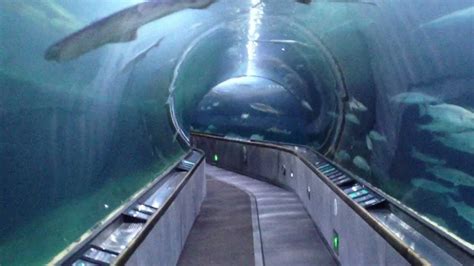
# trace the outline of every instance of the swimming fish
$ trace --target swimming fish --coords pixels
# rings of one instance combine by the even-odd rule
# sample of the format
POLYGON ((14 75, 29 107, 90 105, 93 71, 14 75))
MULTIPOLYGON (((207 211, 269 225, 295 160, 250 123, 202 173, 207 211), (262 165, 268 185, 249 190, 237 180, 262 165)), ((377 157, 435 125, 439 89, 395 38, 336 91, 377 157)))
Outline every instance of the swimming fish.
POLYGON ((173 13, 187 8, 200 9, 206 8, 217 0, 156 0, 138 4, 113 14, 92 24, 66 37, 62 40, 54 44, 47 49, 44 56, 46 60, 51 61, 63 62, 71 60, 106 44, 111 43, 129 42, 135 40, 137 36, 137 30, 142 26, 148 23, 173 13))
POLYGON ((207 130, 211 131, 215 131, 217 128, 213 125, 209 125, 207 129, 207 130))
POLYGON ((360 169, 365 170, 363 171, 370 172, 371 170, 371 169, 368 163, 364 158, 360 156, 355 156, 353 160, 353 164, 360 169))
POLYGON ((218 107, 220 104, 220 102, 215 102, 211 105, 214 107, 218 107))
POLYGON ((383 135, 379 133, 376 131, 373 130, 369 132, 369 136, 372 140, 377 141, 386 142, 387 140, 387 138, 383 135))
POLYGON ((434 140, 440 142, 447 147, 460 151, 472 154, 474 154, 474 131, 468 131, 466 132, 455 133, 451 133, 440 135, 438 135, 434 136, 434 140))
POLYGON ((327 115, 330 117, 334 118, 338 118, 339 116, 336 112, 330 111, 326 113, 328 114, 327 115))
POLYGON ((371 140, 369 136, 367 134, 366 139, 366 143, 368 150, 372 151, 373 147, 372 141, 371 140))
POLYGON ((310 44, 294 40, 288 39, 271 39, 267 40, 263 39, 257 39, 259 40, 255 40, 255 42, 260 43, 267 43, 278 44, 282 44, 299 45, 305 47, 311 47, 311 45, 310 44))
POLYGON ((307 101, 303 100, 301 100, 301 103, 303 107, 312 112, 313 112, 313 110, 309 103, 307 101))
POLYGON ((250 136, 250 140, 253 140, 260 141, 264 140, 264 136, 256 134, 254 134, 250 136))
POLYGON ((349 108, 353 111, 359 111, 364 112, 368 110, 368 108, 362 103, 355 98, 351 98, 351 100, 349 102, 349 108))
POLYGON ((141 52, 131 60, 122 68, 121 72, 125 72, 129 70, 132 66, 136 65, 136 63, 144 58, 145 58, 149 51, 159 46, 164 37, 162 37, 155 43, 141 52))
POLYGON ((245 113, 241 114, 241 119, 245 119, 244 120, 249 118, 250 115, 248 113, 245 113))
POLYGON ((286 135, 290 135, 291 133, 292 132, 285 129, 281 129, 276 127, 272 127, 266 130, 268 132, 280 134, 286 135))
POLYGON ((420 116, 430 116, 432 119, 430 123, 425 125, 420 125, 419 129, 437 133, 456 133, 470 131, 474 131, 474 113, 460 106, 456 105, 443 103, 444 104, 430 105, 424 105, 420 106, 420 116))
POLYGON ((435 158, 429 155, 424 154, 418 151, 416 148, 412 147, 411 153, 411 157, 412 157, 422 162, 434 165, 442 165, 446 164, 446 161, 435 158))
POLYGON ((253 109, 261 112, 273 114, 277 115, 281 115, 282 113, 271 106, 263 103, 251 103, 250 106, 253 109))
POLYGON ((456 186, 463 186, 474 187, 474 177, 462 171, 456 169, 444 167, 442 166, 433 166, 425 170, 440 179, 451 183, 456 186))
POLYGON ((345 116, 346 120, 354 124, 359 125, 360 125, 360 122, 358 118, 353 114, 346 114, 345 116))
POLYGON ((405 104, 409 105, 418 104, 422 104, 435 103, 440 101, 433 97, 420 92, 404 92, 392 97, 391 100, 393 102, 405 104))
POLYGON ((335 158, 340 161, 349 161, 351 158, 348 152, 344 150, 341 150, 336 153, 335 158))
POLYGON ((294 0, 298 3, 300 3, 309 5, 312 1, 313 0, 294 0))
POLYGON ((452 207, 456 210, 457 214, 465 219, 471 223, 471 228, 473 228, 474 230, 474 206, 470 206, 465 203, 465 202, 456 201, 452 200, 454 199, 448 198, 448 206, 452 207))
POLYGON ((446 194, 444 193, 456 194, 458 193, 457 189, 453 188, 448 188, 436 182, 421 178, 415 178, 410 181, 410 182, 414 187, 425 190, 432 191, 432 192, 446 194))

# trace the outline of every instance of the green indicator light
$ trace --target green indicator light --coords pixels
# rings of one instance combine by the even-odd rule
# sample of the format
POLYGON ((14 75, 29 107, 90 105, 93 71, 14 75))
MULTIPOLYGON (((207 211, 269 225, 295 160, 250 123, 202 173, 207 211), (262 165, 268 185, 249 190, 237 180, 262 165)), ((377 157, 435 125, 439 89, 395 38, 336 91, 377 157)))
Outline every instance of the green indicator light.
POLYGON ((217 154, 216 153, 213 157, 213 159, 216 163, 219 159, 219 158, 217 154))
POLYGON ((332 241, 333 245, 333 248, 337 255, 339 253, 339 249, 340 241, 338 234, 336 231, 333 231, 333 237, 332 241))

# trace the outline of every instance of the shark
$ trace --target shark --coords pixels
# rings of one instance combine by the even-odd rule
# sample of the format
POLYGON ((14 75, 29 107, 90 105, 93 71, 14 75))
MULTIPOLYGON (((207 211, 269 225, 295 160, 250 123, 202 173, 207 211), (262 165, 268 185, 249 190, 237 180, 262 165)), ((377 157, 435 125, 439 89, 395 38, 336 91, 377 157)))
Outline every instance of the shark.
POLYGON ((251 103, 250 106, 253 109, 262 112, 276 115, 280 115, 282 114, 281 111, 277 110, 271 106, 263 103, 251 103))
POLYGON ((126 72, 128 71, 141 60, 146 57, 149 52, 153 49, 159 46, 164 38, 163 36, 162 38, 158 39, 158 41, 153 44, 149 47, 139 53, 122 68, 121 72, 126 72))
POLYGON ((77 58, 84 54, 110 43, 120 43, 134 41, 137 37, 137 32, 140 27, 146 24, 176 12, 186 9, 204 9, 218 0, 151 0, 146 2, 134 5, 91 24, 80 30, 68 36, 49 47, 44 54, 44 58, 49 61, 66 62, 77 58))

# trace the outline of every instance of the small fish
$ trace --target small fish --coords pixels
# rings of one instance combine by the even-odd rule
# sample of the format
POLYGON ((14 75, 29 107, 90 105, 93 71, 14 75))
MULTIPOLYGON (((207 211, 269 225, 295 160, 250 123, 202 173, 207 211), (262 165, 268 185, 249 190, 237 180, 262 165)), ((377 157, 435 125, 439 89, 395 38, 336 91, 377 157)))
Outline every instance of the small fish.
POLYGON ((313 110, 311 106, 307 101, 303 100, 302 99, 301 103, 303 107, 312 112, 313 112, 313 110))
POLYGON ((261 112, 268 113, 276 115, 281 115, 282 113, 271 106, 263 103, 251 103, 250 106, 253 109, 261 112))
POLYGON ((254 134, 250 136, 250 140, 253 140, 260 141, 264 140, 264 136, 256 134, 254 134))
POLYGON ((240 140, 244 139, 239 135, 234 133, 229 133, 225 135, 225 138, 230 139, 240 140))
POLYGON ((204 9, 216 1, 214 0, 164 0, 160 1, 150 1, 138 4, 113 14, 90 25, 66 37, 48 48, 45 53, 44 58, 49 61, 65 62, 77 58, 86 53, 107 44, 112 43, 130 42, 137 38, 137 30, 142 26, 148 23, 168 15, 187 8, 200 9, 204 9))
POLYGON ((257 43, 263 43, 280 44, 299 45, 305 47, 311 47, 311 45, 307 43, 304 43, 299 41, 288 39, 271 39, 267 40, 263 39, 259 39, 254 41, 257 43))
POLYGON ((371 132, 370 130, 369 136, 372 140, 377 141, 383 142, 387 142, 387 138, 383 135, 379 133, 376 131, 372 130, 371 132))
POLYGON ((349 161, 351 158, 348 152, 344 150, 341 150, 336 153, 335 158, 340 161, 349 161))
POLYGON ((284 129, 281 129, 276 127, 272 127, 266 130, 268 132, 280 134, 286 135, 290 135, 291 133, 292 132, 284 129))
POLYGON ((457 189, 453 188, 448 188, 436 182, 421 178, 415 178, 410 181, 413 186, 417 188, 443 194, 447 193, 452 194, 456 194, 458 193, 457 189))
POLYGON ((368 150, 372 151, 373 147, 372 141, 371 140, 369 136, 367 134, 366 139, 366 143, 368 150))
POLYGON ((435 103, 439 102, 439 100, 433 97, 420 92, 404 92, 392 97, 391 100, 393 102, 405 104, 409 105, 418 104, 426 104, 435 103))
POLYGON ((438 178, 445 181, 452 183, 455 186, 463 186, 474 187, 474 177, 462 171, 456 169, 450 168, 445 167, 437 165, 429 168, 426 171, 432 174, 438 178))
POLYGON ((360 125, 360 122, 358 118, 353 114, 346 114, 345 116, 346 120, 354 124, 359 125, 360 125))
POLYGON ((213 125, 209 125, 207 129, 207 130, 211 131, 215 131, 217 128, 213 125))
POLYGON ((442 165, 446 164, 446 161, 435 158, 429 155, 424 154, 420 152, 415 148, 413 146, 411 153, 411 157, 423 162, 434 165, 442 165))
POLYGON ((244 120, 249 118, 250 115, 248 113, 245 113, 241 114, 241 119, 245 119, 244 120))
POLYGON ((334 118, 338 118, 339 116, 336 112, 330 111, 326 113, 328 114, 327 115, 330 117, 334 118))
POLYGON ((465 202, 457 201, 455 201, 450 198, 448 198, 448 204, 449 206, 454 208, 459 216, 463 218, 468 221, 471 225, 471 228, 474 229, 474 206, 467 205, 465 202))
POLYGON ((358 168, 364 170, 366 172, 371 172, 371 169, 369 165, 366 160, 363 157, 359 156, 355 156, 353 160, 353 164, 358 168))
POLYGON ((351 98, 351 100, 349 102, 349 108, 353 111, 357 111, 364 112, 368 110, 368 108, 362 103, 355 98, 351 98))
POLYGON ((462 217, 471 223, 471 228, 473 228, 474 230, 474 206, 468 206, 465 202, 457 201, 452 200, 454 199, 448 198, 448 206, 449 206, 455 209, 458 215, 462 217))
POLYGON ((214 107, 218 107, 220 104, 220 102, 215 102, 211 105, 214 107))

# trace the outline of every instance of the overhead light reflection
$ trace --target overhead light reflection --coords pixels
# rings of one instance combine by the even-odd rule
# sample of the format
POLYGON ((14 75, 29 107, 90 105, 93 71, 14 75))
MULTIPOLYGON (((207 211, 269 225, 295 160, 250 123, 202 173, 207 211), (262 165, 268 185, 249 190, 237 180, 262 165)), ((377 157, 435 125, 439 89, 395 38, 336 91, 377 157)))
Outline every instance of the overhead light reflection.
POLYGON ((258 40, 260 37, 259 29, 262 22, 262 18, 264 13, 263 9, 265 5, 262 0, 251 0, 251 8, 249 14, 249 18, 248 37, 247 35, 248 40, 246 45, 248 57, 247 66, 247 75, 251 75, 255 74, 254 60, 255 61, 258 44, 258 40))

